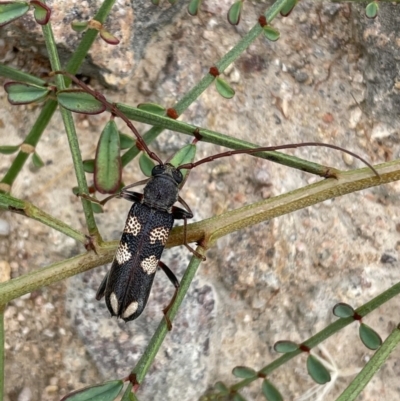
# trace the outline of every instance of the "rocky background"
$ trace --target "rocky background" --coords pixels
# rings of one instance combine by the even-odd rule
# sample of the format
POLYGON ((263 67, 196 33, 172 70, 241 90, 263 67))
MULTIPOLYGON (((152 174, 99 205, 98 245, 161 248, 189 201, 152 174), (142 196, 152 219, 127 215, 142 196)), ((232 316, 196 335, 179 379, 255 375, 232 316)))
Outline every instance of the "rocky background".
MULTIPOLYGON (((211 249, 177 318, 138 395, 141 400, 196 400, 218 380, 233 383, 232 368, 242 364, 258 369, 277 358, 272 345, 283 338, 301 342, 336 320, 331 311, 336 302, 347 302, 356 308, 399 281, 400 220, 398 214, 400 184, 394 183, 328 201, 227 236, 211 249)), ((260 36, 224 74, 237 93, 233 100, 223 100, 211 86, 181 117, 190 123, 264 145, 312 141, 323 141, 348 148, 376 164, 399 157, 399 89, 398 82, 400 37, 393 27, 400 12, 398 7, 381 3, 377 20, 367 20, 361 7, 302 0, 288 18, 278 17, 272 24, 282 33, 279 41, 272 43, 260 36)), ((95 301, 94 295, 108 267, 104 266, 11 301, 6 310, 6 401, 56 401, 72 390, 105 380, 126 376, 143 351, 162 316, 162 311, 174 289, 162 273, 158 272, 148 306, 140 319, 126 324, 110 318, 103 302, 95 301)), ((171 108, 254 24, 270 2, 247 1, 239 27, 228 25, 225 14, 232 2, 204 0, 199 17, 188 17, 183 1, 172 7, 166 2, 155 8, 149 0, 117 1, 106 27, 122 40, 116 48, 97 40, 82 72, 91 78, 91 84, 111 99, 135 105, 142 102, 155 102, 171 108)), ((234 156, 195 169, 181 195, 199 220, 310 184, 320 178, 248 156, 234 156)), ((56 112, 37 149, 47 166, 38 170, 28 163, 11 190, 14 196, 25 199, 76 228, 85 230, 80 201, 70 192, 76 182, 60 115, 56 112)), ((270 376, 287 400, 334 400, 373 354, 360 343, 356 322, 324 343, 317 352, 333 365, 332 382, 317 388, 305 371, 305 355, 295 359, 270 376)), ((0 269, 5 277, 15 277, 83 252, 83 247, 61 234, 27 218, 4 212, 0 217, 0 269)), ((1 30, 0 61, 40 76, 50 71, 40 32, 29 16, 1 30)), ((65 2, 46 1, 53 11, 52 24, 61 53, 66 61, 80 39, 69 27, 71 20, 91 18, 101 1, 65 2)), ((25 137, 41 108, 33 106, 9 106, 4 90, 0 88, 0 143, 17 144, 25 137)), ((362 400, 393 400, 399 398, 400 353, 397 349, 364 391, 362 400)), ((105 240, 119 239, 130 204, 123 200, 113 200, 96 219, 105 240)), ((74 116, 84 159, 93 157, 100 130, 109 116, 74 116)), ((351 157, 325 148, 305 148, 294 151, 297 156, 341 169, 362 166, 351 157)), ((398 299, 394 299, 365 319, 384 339, 398 322, 398 299)), ((164 159, 192 138, 165 131, 153 147, 164 159)), ((183 247, 165 250, 164 261, 180 278, 191 255, 183 247)), ((143 178, 134 161, 123 174, 126 184, 143 178)), ((243 392, 248 400, 262 400, 259 382, 243 392)), ((199 144, 198 158, 222 151, 213 145, 199 144)), ((0 157, 0 176, 4 176, 13 156, 0 157)), ((136 124, 141 133, 148 127, 136 124)))

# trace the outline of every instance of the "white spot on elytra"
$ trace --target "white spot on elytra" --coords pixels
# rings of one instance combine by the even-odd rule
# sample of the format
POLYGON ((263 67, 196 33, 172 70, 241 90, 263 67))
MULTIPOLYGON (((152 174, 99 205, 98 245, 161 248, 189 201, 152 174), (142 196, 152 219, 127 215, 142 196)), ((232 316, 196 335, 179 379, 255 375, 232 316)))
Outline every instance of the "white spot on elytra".
POLYGON ((135 313, 138 308, 138 302, 134 301, 126 308, 121 317, 125 319, 128 318, 135 313))
POLYGON ((145 272, 149 275, 154 273, 156 271, 158 264, 158 259, 153 255, 145 259, 141 262, 141 266, 145 272))
POLYGON ((110 303, 113 311, 115 315, 118 315, 119 308, 118 301, 116 294, 113 291, 110 296, 110 303))
POLYGON ((162 227, 157 227, 153 229, 150 233, 150 243, 153 244, 157 241, 160 241, 164 246, 168 238, 169 231, 166 227, 160 226, 162 227))
POLYGON ((116 259, 119 265, 121 265, 131 259, 132 255, 129 251, 128 246, 126 243, 123 243, 121 242, 116 253, 116 259))
POLYGON ((141 225, 139 222, 137 217, 135 216, 131 216, 127 221, 124 230, 125 233, 129 233, 133 235, 133 236, 137 236, 140 233, 141 229, 141 225))

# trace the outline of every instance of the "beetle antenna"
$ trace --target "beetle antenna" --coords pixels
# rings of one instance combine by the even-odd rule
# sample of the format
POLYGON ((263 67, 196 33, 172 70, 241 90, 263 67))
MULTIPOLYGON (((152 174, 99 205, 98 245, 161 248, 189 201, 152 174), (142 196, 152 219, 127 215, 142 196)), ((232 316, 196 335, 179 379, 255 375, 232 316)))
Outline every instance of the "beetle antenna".
POLYGON ((265 151, 273 151, 285 149, 290 149, 304 147, 325 147, 341 151, 350 155, 356 158, 362 162, 371 169, 376 176, 380 178, 380 176, 376 169, 368 162, 360 156, 350 151, 338 146, 330 144, 317 142, 306 142, 300 143, 281 145, 264 147, 255 148, 251 149, 244 149, 234 150, 228 151, 202 159, 196 162, 188 163, 179 166, 177 169, 192 169, 202 164, 218 159, 226 157, 237 154, 250 154, 257 153, 265 151))

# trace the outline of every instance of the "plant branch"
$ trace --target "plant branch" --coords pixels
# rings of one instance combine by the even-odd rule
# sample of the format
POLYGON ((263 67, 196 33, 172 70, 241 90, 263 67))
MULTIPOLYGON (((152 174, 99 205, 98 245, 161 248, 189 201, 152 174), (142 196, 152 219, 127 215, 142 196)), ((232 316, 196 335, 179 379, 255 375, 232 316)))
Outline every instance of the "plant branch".
POLYGON ((371 379, 383 365, 393 350, 397 347, 400 342, 400 325, 398 325, 387 338, 364 367, 345 390, 337 399, 336 401, 354 401, 369 382, 371 379))
MULTIPOLYGON (((165 337, 168 332, 167 326, 165 317, 163 318, 160 323, 156 331, 150 341, 144 353, 131 373, 136 376, 136 381, 140 384, 143 380, 149 369, 165 337)), ((168 316, 171 322, 173 321, 197 271, 202 259, 193 255, 181 281, 178 293, 174 302, 169 311, 168 316)), ((198 246, 196 250, 200 255, 204 255, 204 249, 198 246)))
MULTIPOLYGON (((79 190, 79 194, 89 195, 88 187, 85 174, 83 167, 83 163, 76 132, 71 112, 62 107, 59 107, 64 124, 72 157, 79 190)), ((50 23, 42 27, 46 45, 52 69, 55 71, 59 70, 61 66, 52 29, 50 23)), ((81 197, 81 200, 89 235, 94 236, 98 241, 102 241, 97 228, 91 204, 91 202, 81 197)), ((63 77, 57 74, 56 80, 58 91, 66 88, 63 77)))
MULTIPOLYGON (((199 242, 205 250, 209 249, 218 238, 243 228, 316 204, 325 200, 359 190, 386 183, 395 181, 400 179, 400 159, 395 161, 376 166, 374 166, 380 175, 379 179, 367 168, 341 173, 338 180, 334 179, 328 179, 312 184, 291 192, 228 212, 187 226, 187 243, 199 242)), ((119 241, 101 243, 96 249, 99 255, 98 263, 94 262, 97 258, 90 253, 79 256, 79 266, 75 264, 76 257, 63 262, 62 268, 63 274, 59 273, 59 263, 40 269, 0 285, 0 305, 43 286, 54 283, 71 276, 112 261, 119 241), (55 268, 54 275, 46 272, 51 270, 55 268), (72 267, 67 267, 70 262, 72 267)), ((172 231, 165 246, 170 247, 183 245, 183 227, 176 227, 172 231)))
MULTIPOLYGON (((156 115, 118 102, 117 107, 121 111, 129 118, 137 121, 168 129, 188 135, 192 136, 197 129, 202 141, 236 150, 243 149, 249 149, 259 147, 258 145, 210 130, 206 129, 199 129, 195 126, 190 124, 172 119, 168 117, 156 115)), ((311 162, 300 158, 276 151, 259 152, 255 156, 317 175, 322 177, 326 177, 328 173, 334 170, 330 167, 311 162)), ((122 163, 125 167, 139 152, 136 147, 131 147, 122 157, 122 163)), ((157 135, 152 130, 148 130, 143 138, 148 142, 155 139, 157 135)))
MULTIPOLYGON (((314 348, 325 340, 355 321, 353 317, 342 318, 329 325, 318 333, 301 343, 310 349, 314 348)), ((400 294, 400 283, 397 283, 362 306, 356 309, 355 312, 364 317, 384 304, 394 297, 400 294)), ((300 349, 293 352, 285 354, 280 357, 260 370, 258 373, 265 376, 270 374, 276 369, 302 353, 304 352, 300 349)), ((231 387, 231 391, 237 391, 247 386, 259 378, 258 377, 242 380, 231 387)), ((342 401, 347 400, 348 399, 344 397, 342 401)), ((395 338, 397 342, 398 333, 395 338)), ((392 341, 390 346, 393 346, 392 341)))
POLYGON ((26 201, 20 200, 7 194, 0 194, 0 209, 6 210, 26 216, 38 221, 84 244, 87 240, 86 236, 81 232, 74 229, 65 223, 57 219, 38 208, 31 203, 26 201))

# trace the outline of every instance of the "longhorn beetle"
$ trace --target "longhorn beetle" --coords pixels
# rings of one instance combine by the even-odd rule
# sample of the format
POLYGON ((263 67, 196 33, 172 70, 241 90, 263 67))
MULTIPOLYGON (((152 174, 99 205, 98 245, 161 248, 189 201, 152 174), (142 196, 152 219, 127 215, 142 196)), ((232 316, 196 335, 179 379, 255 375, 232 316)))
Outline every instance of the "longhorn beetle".
MULTIPOLYGON (((93 90, 70 74, 63 72, 54 72, 67 75, 85 91, 90 94, 99 101, 115 115, 121 118, 133 132, 137 139, 136 144, 139 150, 146 152, 148 156, 158 163, 152 170, 151 178, 136 183, 123 188, 119 194, 110 196, 99 203, 103 204, 117 195, 134 203, 128 214, 123 233, 114 259, 110 270, 103 280, 96 294, 97 301, 105 296, 106 305, 112 316, 116 316, 127 322, 135 319, 140 316, 147 302, 157 268, 161 268, 175 287, 175 292, 168 306, 163 310, 169 330, 171 326, 167 313, 174 301, 179 287, 179 282, 173 273, 160 259, 175 219, 184 219, 184 244, 191 252, 198 254, 186 242, 186 233, 187 219, 193 218, 193 214, 186 202, 179 196, 179 187, 183 182, 182 168, 188 170, 210 161, 236 154, 248 154, 309 146, 322 146, 342 151, 355 157, 363 162, 379 177, 377 171, 365 160, 352 152, 337 146, 323 143, 313 142, 228 151, 202 159, 196 162, 188 163, 175 167, 169 163, 163 163, 159 157, 149 149, 141 136, 131 122, 115 105, 108 102, 102 94, 93 90), (146 183, 142 194, 127 189, 146 183), (180 202, 185 209, 174 206, 175 202, 180 202)), ((195 138, 194 144, 201 137, 198 129, 193 133, 195 138)))

